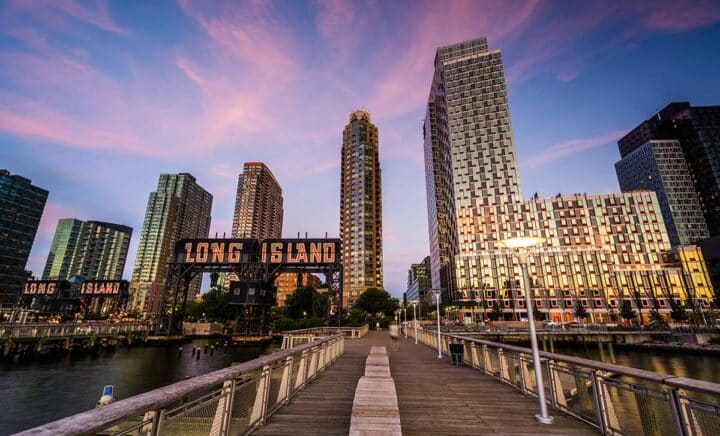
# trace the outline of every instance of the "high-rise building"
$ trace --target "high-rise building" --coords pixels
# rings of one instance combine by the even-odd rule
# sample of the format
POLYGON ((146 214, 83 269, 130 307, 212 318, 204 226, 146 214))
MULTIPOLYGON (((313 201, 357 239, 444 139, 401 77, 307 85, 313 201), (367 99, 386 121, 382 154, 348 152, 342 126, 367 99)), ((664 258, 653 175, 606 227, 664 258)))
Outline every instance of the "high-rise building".
MULTIPOLYGON (((485 37, 437 49, 435 60, 435 72, 429 98, 424 133, 430 238, 432 284, 444 283, 442 273, 445 267, 450 277, 443 289, 444 300, 480 300, 486 313, 497 305, 507 319, 520 319, 526 311, 518 261, 500 242, 513 237, 532 236, 544 238, 544 244, 529 256, 531 288, 537 307, 552 319, 568 321, 575 316, 577 306, 585 307, 593 320, 607 319, 626 300, 646 318, 651 308, 669 314, 670 300, 696 298, 699 305, 707 308, 712 290, 707 274, 687 274, 695 261, 681 261, 680 256, 673 256, 656 193, 647 191, 591 196, 578 194, 526 200, 522 198, 512 134, 505 81, 500 52, 488 49, 485 37)), ((473 306, 468 305, 463 316, 480 315, 473 306)), ((692 259, 701 259, 701 251, 691 245, 692 259)))
POLYGON ((29 179, 16 175, 11 175, 9 171, 0 168, 0 306, 9 306, 16 303, 24 284, 29 275, 25 270, 28 259, 48 195, 48 191, 33 185, 29 179))
POLYGON ((282 190, 280 185, 270 170, 265 164, 258 162, 246 162, 242 173, 239 175, 233 221, 232 236, 236 238, 252 238, 260 240, 277 238, 281 238, 283 219, 283 203, 282 190))
POLYGON ((421 263, 412 264, 408 272, 408 277, 407 288, 404 298, 408 301, 419 301, 428 302, 428 304, 433 304, 427 299, 430 294, 431 285, 430 258, 428 255, 421 263))
POLYGON ((638 190, 650 190, 656 193, 667 230, 671 246, 693 244, 710 236, 688 167, 679 142, 675 140, 650 140, 624 156, 615 166, 620 187, 623 192, 638 190))
MULTIPOLYGON (((166 292, 165 285, 168 263, 172 259, 175 243, 182 238, 207 238, 209 233, 212 203, 212 195, 200 186, 192 175, 187 173, 178 174, 161 174, 156 191, 150 193, 148 201, 132 276, 130 309, 141 312, 156 312, 160 310, 159 304, 162 293, 166 292)), ((197 276, 189 285, 189 299, 199 292, 201 276, 197 276)))
POLYGON ((67 280, 75 276, 97 280, 121 280, 123 274, 132 232, 132 228, 123 225, 96 221, 83 221, 71 218, 59 220, 46 263, 42 278, 46 280, 54 279, 67 280))
POLYGON ((306 286, 310 286, 316 289, 320 287, 322 283, 318 277, 309 273, 283 272, 274 280, 274 285, 277 289, 277 307, 284 307, 288 296, 292 294, 298 288, 306 286))
POLYGON ((694 187, 701 206, 710 235, 715 236, 720 235, 720 106, 692 106, 687 102, 673 102, 636 127, 618 142, 622 159, 651 140, 677 140, 683 152, 694 187))
POLYGON ((341 168, 340 235, 342 243, 343 281, 343 306, 352 305, 357 297, 367 289, 372 287, 383 288, 381 180, 381 172, 378 153, 378 129, 370 120, 370 114, 363 110, 356 110, 349 115, 349 122, 345 127, 343 133, 341 168))

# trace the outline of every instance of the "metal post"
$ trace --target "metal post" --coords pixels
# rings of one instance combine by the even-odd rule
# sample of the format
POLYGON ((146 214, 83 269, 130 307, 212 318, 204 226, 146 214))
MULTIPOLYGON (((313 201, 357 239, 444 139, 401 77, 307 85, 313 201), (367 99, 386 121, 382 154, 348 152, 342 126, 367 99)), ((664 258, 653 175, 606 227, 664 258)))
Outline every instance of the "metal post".
POLYGON ((403 307, 403 311, 404 317, 403 315, 404 320, 403 323, 404 329, 403 329, 405 337, 406 339, 407 337, 407 322, 406 311, 406 307, 403 307))
POLYGON ((527 253, 524 249, 520 249, 518 257, 522 272, 525 291, 525 297, 527 314, 533 359, 533 363, 537 387, 537 392, 540 405, 540 414, 536 414, 537 421, 544 424, 553 424, 554 418, 548 414, 547 406, 546 402, 543 378, 535 327, 532 300, 530 294, 530 284, 527 263, 527 253))
POLYGON ((436 299, 437 309, 437 332, 438 358, 442 358, 441 341, 440 313, 440 307, 441 289, 433 289, 432 291, 436 299))
POLYGON ((417 335, 418 337, 417 328, 417 316, 416 311, 417 303, 413 303, 413 314, 414 326, 415 340, 415 344, 418 344, 418 340, 417 335))

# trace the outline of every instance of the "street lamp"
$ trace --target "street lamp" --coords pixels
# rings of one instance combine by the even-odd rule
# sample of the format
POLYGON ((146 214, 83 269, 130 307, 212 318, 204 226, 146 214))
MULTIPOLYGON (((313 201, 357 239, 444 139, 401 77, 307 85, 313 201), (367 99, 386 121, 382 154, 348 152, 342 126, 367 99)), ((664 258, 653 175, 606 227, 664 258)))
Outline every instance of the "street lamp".
POLYGON ((416 308, 419 301, 417 300, 411 300, 410 303, 412 304, 413 308, 413 318, 414 326, 415 340, 415 344, 419 343, 418 342, 417 335, 417 319, 416 308))
POLYGON ((437 327, 438 349, 438 358, 442 358, 441 345, 441 341, 440 318, 440 307, 441 289, 431 289, 431 291, 436 300, 437 308, 437 327))
POLYGON ((405 328, 404 330, 404 334, 407 339, 407 319, 406 306, 404 306, 402 310, 403 310, 403 320, 404 318, 403 324, 405 328))
POLYGON ((534 370, 537 383, 537 390, 540 408, 540 414, 535 415, 537 421, 544 424, 553 424, 554 418, 548 414, 547 405, 545 399, 545 392, 535 327, 529 276, 528 271, 528 255, 531 249, 544 242, 544 238, 532 237, 515 237, 500 242, 500 246, 510 249, 518 260, 521 267, 525 292, 525 299, 533 359, 534 370))

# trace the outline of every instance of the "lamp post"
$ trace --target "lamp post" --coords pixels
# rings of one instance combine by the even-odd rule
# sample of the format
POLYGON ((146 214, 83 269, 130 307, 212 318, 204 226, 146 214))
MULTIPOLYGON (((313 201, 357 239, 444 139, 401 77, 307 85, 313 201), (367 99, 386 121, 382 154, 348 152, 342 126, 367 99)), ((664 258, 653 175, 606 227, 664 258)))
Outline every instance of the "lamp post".
POLYGON ((402 310, 403 310, 403 320, 404 318, 403 324, 405 328, 404 331, 406 339, 407 337, 407 313, 406 306, 404 306, 402 310))
POLYGON ((548 414, 547 405, 545 399, 545 394, 543 378, 536 333, 535 327, 530 285, 528 270, 528 255, 531 249, 542 243, 545 239, 534 237, 517 237, 501 241, 500 245, 511 250, 518 260, 521 267, 525 292, 525 298, 533 360, 540 410, 540 414, 535 415, 537 421, 543 424, 553 424, 554 418, 548 414))
POLYGON ((434 296, 436 300, 437 308, 437 329, 438 351, 438 358, 442 358, 441 343, 440 317, 440 307, 441 289, 431 289, 431 291, 434 296))
POLYGON ((415 344, 419 343, 418 342, 417 336, 417 318, 416 309, 418 302, 418 300, 411 300, 410 303, 412 304, 413 308, 413 318, 414 328, 415 344))

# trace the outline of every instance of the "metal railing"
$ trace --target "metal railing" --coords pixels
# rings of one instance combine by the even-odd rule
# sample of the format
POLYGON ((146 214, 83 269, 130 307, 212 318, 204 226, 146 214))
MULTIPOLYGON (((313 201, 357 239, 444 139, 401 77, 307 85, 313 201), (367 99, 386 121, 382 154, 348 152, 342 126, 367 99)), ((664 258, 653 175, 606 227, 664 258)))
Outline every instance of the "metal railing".
POLYGON ((339 334, 345 335, 347 338, 358 339, 362 337, 367 333, 369 329, 368 325, 364 325, 360 327, 319 327, 295 330, 283 332, 283 339, 281 349, 288 349, 298 345, 311 342, 319 338, 339 334))
MULTIPOLYGON (((548 404, 597 428, 605 435, 720 435, 720 384, 708 382, 552 353, 540 352, 546 397, 548 404)), ((535 380, 531 349, 445 333, 441 333, 441 349, 444 354, 449 355, 450 344, 462 344, 462 362, 514 387, 524 394, 537 397, 538 388, 535 380)), ((436 349, 438 340, 436 331, 418 330, 418 341, 436 349)), ((408 328, 406 333, 414 338, 414 329, 408 328)))
POLYGON ((68 435, 72 434, 141 435, 177 434, 208 435, 246 434, 264 423, 268 417, 285 404, 319 374, 343 354, 345 336, 338 334, 224 369, 216 371, 112 403, 102 408, 88 411, 25 431, 20 435, 68 435))
POLYGON ((112 335, 120 333, 137 332, 145 332, 149 331, 149 324, 145 323, 108 323, 104 322, 91 324, 71 323, 58 324, 46 323, 39 323, 19 324, 15 323, 5 324, 0 324, 0 339, 5 339, 10 338, 14 339, 33 338, 43 339, 44 338, 66 338, 91 335, 102 336, 112 335))

